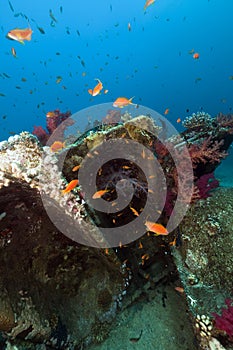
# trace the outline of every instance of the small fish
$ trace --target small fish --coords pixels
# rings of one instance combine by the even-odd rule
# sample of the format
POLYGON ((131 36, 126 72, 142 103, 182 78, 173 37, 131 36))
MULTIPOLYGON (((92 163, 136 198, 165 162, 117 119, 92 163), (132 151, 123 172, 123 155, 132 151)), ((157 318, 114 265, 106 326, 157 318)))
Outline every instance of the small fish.
POLYGON ((76 31, 78 35, 79 37, 80 35, 80 34, 79 30, 76 30, 76 31))
POLYGON ((17 57, 15 49, 12 47, 11 50, 11 52, 14 58, 15 57, 16 58, 17 57))
POLYGON ((60 13, 64 12, 63 11, 63 7, 61 5, 60 7, 60 13))
POLYGON ((74 173, 75 171, 76 173, 77 169, 78 171, 81 165, 77 165, 73 167, 72 170, 74 173))
POLYGON ((62 77, 61 76, 57 76, 56 81, 57 85, 58 84, 62 81, 62 77))
POLYGON ((56 114, 52 111, 50 111, 46 113, 46 117, 51 118, 49 117, 54 117, 56 114))
POLYGON ((110 91, 107 89, 106 89, 104 90, 104 94, 106 94, 110 91))
POLYGON ((131 31, 131 25, 129 21, 127 27, 128 27, 128 31, 131 31))
POLYGON ((84 60, 81 60, 81 63, 83 67, 85 67, 85 63, 84 60))
POLYGON ((196 50, 192 49, 188 51, 188 54, 192 55, 196 52, 194 51, 196 50))
POLYGON ((22 77, 21 80, 22 82, 26 82, 28 80, 26 78, 22 77))
POLYGON ((233 75, 229 76, 229 79, 232 80, 233 80, 233 75))
POLYGON ((197 83, 203 79, 199 77, 198 76, 195 80, 195 83, 197 83))
POLYGON ((40 32, 41 34, 45 34, 45 30, 41 27, 37 26, 37 28, 40 32))
POLYGON ((145 223, 146 227, 148 230, 149 231, 155 233, 157 235, 168 235, 169 233, 165 227, 161 224, 149 221, 146 221, 145 223))
POLYGON ((133 105, 137 106, 137 104, 132 103, 132 101, 134 97, 130 98, 130 99, 123 97, 118 97, 115 101, 114 100, 113 107, 123 108, 129 105, 133 105))
POLYGON ((9 5, 12 12, 14 12, 14 9, 10 1, 8 0, 9 5))
POLYGON ((68 184, 64 190, 62 190, 63 195, 64 194, 68 193, 76 187, 79 183, 78 179, 73 179, 75 180, 71 180, 68 184))
POLYGON ((145 150, 143 149, 141 153, 142 158, 145 159, 146 157, 145 150))
POLYGON ((19 29, 17 28, 12 30, 7 33, 7 37, 11 39, 19 42, 23 44, 25 40, 30 41, 31 39, 32 32, 31 28, 19 29))
POLYGON ((5 94, 0 92, 0 97, 5 97, 5 94))
POLYGON ((53 14, 51 8, 49 11, 49 15, 52 20, 56 23, 57 23, 57 20, 53 14))
POLYGON ((132 207, 130 207, 131 210, 135 216, 139 216, 139 214, 136 209, 135 209, 132 207))
POLYGON ((145 253, 147 254, 142 255, 141 258, 143 260, 148 260, 150 258, 149 254, 145 253))
POLYGON ((178 123, 182 122, 181 121, 181 118, 179 118, 175 121, 178 123))
POLYGON ((170 109, 168 107, 164 112, 165 116, 166 115, 169 113, 170 109))
POLYGON ((95 192, 93 196, 92 195, 92 199, 97 199, 102 197, 105 193, 109 192, 109 190, 100 190, 96 192, 95 192))
POLYGON ((99 94, 100 94, 101 90, 103 89, 103 85, 101 81, 97 78, 95 80, 99 83, 94 87, 93 91, 92 89, 88 89, 89 94, 93 95, 91 96, 95 96, 99 94))
POLYGON ((50 146, 50 150, 53 152, 58 152, 62 150, 64 147, 65 149, 65 142, 57 141, 56 141, 50 146))
POLYGON ((199 59, 200 56, 199 53, 195 52, 192 57, 195 59, 199 59))
POLYGON ((144 6, 144 12, 146 10, 148 6, 152 5, 155 1, 156 0, 147 0, 144 6))
POLYGON ((2 74, 7 78, 11 78, 9 75, 4 72, 2 74))
POLYGON ((180 293, 184 293, 184 288, 179 286, 175 287, 174 289, 180 293))

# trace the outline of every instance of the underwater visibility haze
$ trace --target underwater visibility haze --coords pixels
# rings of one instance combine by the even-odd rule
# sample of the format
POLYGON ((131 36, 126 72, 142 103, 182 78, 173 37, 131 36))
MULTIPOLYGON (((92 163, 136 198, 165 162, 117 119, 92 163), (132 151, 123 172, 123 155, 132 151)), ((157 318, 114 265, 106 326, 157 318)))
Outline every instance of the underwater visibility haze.
POLYGON ((220 1, 214 0, 176 0, 157 0, 144 11, 144 1, 91 1, 84 3, 70 0, 66 1, 48 1, 32 2, 15 0, 10 2, 2 0, 0 17, 2 44, 0 49, 1 59, 0 91, 1 95, 1 140, 5 139, 11 133, 17 133, 23 130, 32 130, 34 125, 44 125, 46 112, 58 108, 64 111, 69 110, 74 113, 93 104, 113 101, 119 96, 134 97, 134 102, 151 108, 162 114, 169 108, 169 118, 172 122, 198 111, 203 110, 214 116, 220 112, 227 113, 231 111, 233 90, 232 53, 233 26, 231 14, 233 6, 231 0, 220 1), (7 33, 14 28, 26 28, 30 26, 33 31, 31 41, 25 41, 25 45, 6 38, 7 33), (95 84, 94 78, 99 78, 108 92, 92 99, 87 90, 95 84), (192 57, 196 51, 199 55, 198 60, 192 57), (11 48, 15 48, 16 58, 11 53, 11 48))

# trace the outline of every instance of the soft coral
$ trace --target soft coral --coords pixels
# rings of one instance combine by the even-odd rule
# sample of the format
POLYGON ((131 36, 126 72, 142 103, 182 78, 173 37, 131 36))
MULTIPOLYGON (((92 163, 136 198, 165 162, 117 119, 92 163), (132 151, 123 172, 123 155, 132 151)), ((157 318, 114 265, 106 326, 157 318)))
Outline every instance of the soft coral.
POLYGON ((219 330, 224 332, 229 338, 229 340, 233 342, 233 304, 232 306, 233 300, 229 299, 229 298, 225 300, 225 305, 226 303, 227 308, 222 308, 221 315, 219 315, 215 313, 211 314, 214 316, 214 322, 215 328, 219 330))

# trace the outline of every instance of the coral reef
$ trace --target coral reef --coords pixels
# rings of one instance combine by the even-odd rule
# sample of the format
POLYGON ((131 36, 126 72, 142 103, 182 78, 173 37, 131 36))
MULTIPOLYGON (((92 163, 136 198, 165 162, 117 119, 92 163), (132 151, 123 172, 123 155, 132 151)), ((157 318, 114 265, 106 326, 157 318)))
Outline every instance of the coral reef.
POLYGON ((28 133, 24 132, 5 141, 0 144, 0 211, 1 215, 0 226, 0 270, 1 274, 0 285, 6 287, 1 289, 1 306, 0 329, 8 340, 8 344, 16 344, 23 338, 29 345, 22 347, 26 350, 33 343, 45 343, 55 349, 73 349, 76 344, 93 341, 96 335, 92 333, 92 328, 112 320, 116 314, 118 299, 125 287, 125 280, 127 275, 122 272, 120 263, 112 251, 111 256, 106 257, 102 250, 88 248, 77 244, 61 234, 48 217, 41 200, 41 192, 49 198, 49 205, 56 207, 57 216, 67 216, 82 222, 82 226, 86 232, 96 232, 96 238, 99 233, 97 228, 92 225, 85 212, 79 196, 69 193, 65 196, 61 195, 61 190, 66 183, 57 165, 58 160, 48 147, 42 148, 36 137, 28 133), (111 297, 103 309, 100 303, 100 295, 103 289, 107 289, 111 297))
POLYGON ((213 285, 219 290, 223 289, 227 293, 231 293, 232 288, 233 258, 231 249, 233 236, 232 231, 233 223, 231 213, 233 209, 233 189, 219 188, 213 192, 211 197, 209 197, 205 200, 200 200, 190 206, 188 213, 184 218, 180 226, 182 232, 183 242, 183 246, 180 252, 189 272, 195 275, 198 281, 204 285, 209 286, 213 285))
MULTIPOLYGON (((232 251, 232 203, 233 194, 231 190, 217 189, 218 183, 214 176, 214 171, 224 157, 229 146, 233 140, 232 125, 232 116, 220 116, 213 118, 204 112, 193 115, 184 122, 186 129, 181 135, 164 138, 166 133, 164 121, 159 126, 149 117, 139 114, 135 119, 109 110, 102 124, 96 125, 95 129, 87 131, 66 148, 55 154, 49 147, 43 145, 61 122, 67 120, 60 132, 61 139, 65 127, 73 122, 64 114, 57 110, 47 115, 47 131, 38 126, 34 131, 37 137, 25 132, 0 143, 0 283, 1 304, 0 330, 8 341, 8 347, 25 344, 25 350, 35 343, 57 349, 69 349, 82 348, 105 337, 129 285, 135 283, 136 291, 128 300, 128 305, 144 294, 150 300, 153 296, 159 283, 171 283, 178 279, 178 268, 194 323, 198 323, 198 339, 212 349, 220 338, 212 330, 211 312, 217 312, 225 297, 231 297, 233 268, 232 251), (95 242, 100 243, 105 240, 100 229, 101 225, 108 227, 123 225, 141 214, 150 191, 155 192, 158 202, 162 201, 162 186, 151 189, 145 171, 136 164, 139 157, 151 170, 151 159, 144 151, 127 160, 121 158, 111 159, 100 165, 97 176, 89 170, 88 181, 95 181, 98 190, 107 190, 103 198, 112 203, 120 191, 122 198, 127 197, 129 189, 133 188, 133 195, 130 205, 115 214, 105 214, 90 207, 81 185, 65 195, 61 191, 73 179, 79 177, 80 171, 74 172, 74 167, 80 166, 85 158, 101 160, 101 155, 94 148, 114 139, 120 139, 125 147, 132 140, 148 149, 156 158, 164 173, 168 190, 165 206, 159 219, 165 226, 172 212, 179 191, 184 203, 189 203, 190 191, 193 190, 193 202, 179 227, 166 237, 154 237, 149 232, 137 241, 115 249, 95 249, 74 242, 70 230, 73 224, 79 222, 84 243, 95 242), (64 236, 53 223, 64 217, 64 236), (187 171, 188 163, 184 145, 188 150, 191 160, 191 170, 187 171), (46 212, 47 207, 52 211, 56 220, 52 222, 46 212), (181 170, 181 180, 176 168, 177 163, 181 170), (194 183, 189 184, 194 173, 194 183), (197 314, 206 316, 198 318, 197 314)), ((156 203, 152 202, 153 212, 157 211, 156 203)))
POLYGON ((52 112, 48 112, 46 118, 46 130, 41 126, 34 126, 34 128, 32 132, 33 135, 37 136, 38 140, 40 141, 42 145, 46 145, 47 142, 49 138, 52 134, 57 128, 58 126, 62 124, 62 128, 60 128, 60 135, 57 135, 57 140, 62 140, 64 136, 64 132, 66 128, 67 127, 73 124, 72 118, 68 118, 72 115, 70 111, 63 113, 58 109, 57 109, 52 112), (65 123, 63 122, 66 121, 65 123))

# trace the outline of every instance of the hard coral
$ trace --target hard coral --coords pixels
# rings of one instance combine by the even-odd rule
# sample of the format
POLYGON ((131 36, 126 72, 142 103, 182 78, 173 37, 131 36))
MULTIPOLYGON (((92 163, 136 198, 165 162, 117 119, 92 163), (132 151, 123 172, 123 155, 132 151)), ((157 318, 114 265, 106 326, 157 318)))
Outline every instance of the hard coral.
POLYGON ((63 127, 59 130, 59 135, 57 135, 58 140, 60 136, 61 140, 62 139, 66 127, 73 124, 74 120, 73 122, 70 117, 71 113, 70 111, 63 113, 58 109, 57 109, 52 112, 50 112, 50 115, 46 117, 46 126, 47 132, 43 127, 39 126, 34 126, 34 128, 32 132, 33 135, 36 135, 40 142, 44 145, 46 144, 48 139, 61 123, 63 123, 63 127), (66 121, 66 123, 62 122, 66 121))
POLYGON ((214 120, 214 118, 213 118, 207 113, 200 111, 201 112, 194 113, 190 116, 185 118, 182 124, 183 126, 191 131, 197 132, 204 131, 212 129, 214 120))
POLYGON ((228 299, 225 300, 225 305, 226 303, 227 308, 223 308, 221 312, 221 315, 219 315, 215 313, 211 314, 214 316, 214 322, 215 328, 219 330, 224 332, 229 338, 230 341, 233 342, 233 300, 232 300, 228 298, 228 299))

